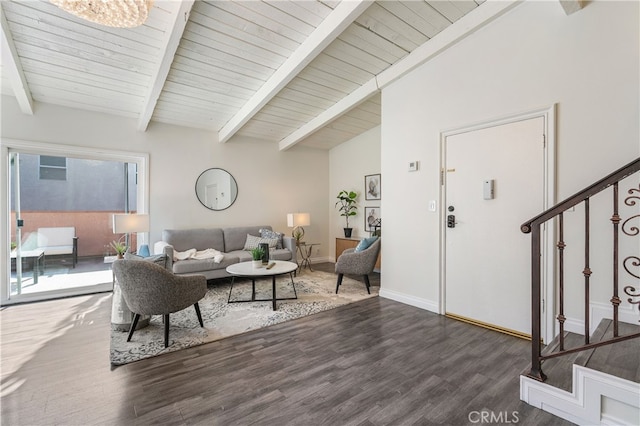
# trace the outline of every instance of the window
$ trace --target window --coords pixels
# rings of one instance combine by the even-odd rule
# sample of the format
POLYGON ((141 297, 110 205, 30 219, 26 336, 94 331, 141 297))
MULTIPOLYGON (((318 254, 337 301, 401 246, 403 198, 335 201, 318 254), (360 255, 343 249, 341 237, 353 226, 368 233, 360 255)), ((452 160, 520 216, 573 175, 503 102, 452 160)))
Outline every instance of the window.
POLYGON ((66 158, 64 157, 48 156, 42 155, 40 156, 39 177, 42 180, 66 180, 67 171, 66 162, 66 158))

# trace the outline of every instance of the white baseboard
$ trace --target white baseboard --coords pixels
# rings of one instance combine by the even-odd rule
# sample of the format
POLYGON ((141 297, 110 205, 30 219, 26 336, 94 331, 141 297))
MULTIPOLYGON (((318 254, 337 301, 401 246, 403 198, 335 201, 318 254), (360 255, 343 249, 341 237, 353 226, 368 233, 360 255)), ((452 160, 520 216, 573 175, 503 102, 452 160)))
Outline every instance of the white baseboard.
POLYGON ((579 425, 606 425, 613 421, 619 425, 637 425, 640 420, 640 384, 613 376, 581 366, 573 365, 573 389, 571 393, 524 376, 520 376, 520 399, 528 404, 579 425), (611 413, 607 413, 602 401, 609 399, 628 409, 617 411, 615 417, 611 413))
MULTIPOLYGON (((604 319, 612 319, 612 305, 598 302, 590 302, 590 322, 589 326, 590 330, 590 335, 592 335, 600 323, 604 319)), ((637 324, 640 317, 637 310, 630 306, 623 306, 618 308, 619 320, 622 322, 633 324, 637 324)), ((585 320, 567 317, 564 327, 566 331, 582 335, 584 335, 584 321, 585 320)))
POLYGON ((439 314, 439 306, 438 302, 420 298, 410 295, 386 289, 381 287, 379 294, 379 296, 406 304, 423 309, 439 314))

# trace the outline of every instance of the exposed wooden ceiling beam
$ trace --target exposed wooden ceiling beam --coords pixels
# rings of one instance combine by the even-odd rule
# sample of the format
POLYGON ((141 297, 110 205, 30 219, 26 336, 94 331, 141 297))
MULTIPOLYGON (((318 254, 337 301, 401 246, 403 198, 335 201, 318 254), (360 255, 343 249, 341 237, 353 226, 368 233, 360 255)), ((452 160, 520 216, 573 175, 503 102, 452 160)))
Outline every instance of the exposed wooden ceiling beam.
POLYGON ((239 130, 281 90, 292 80, 319 54, 374 2, 371 0, 350 0, 341 2, 323 21, 311 34, 275 72, 244 106, 227 122, 219 132, 218 139, 222 143, 226 142, 239 130))
POLYGON ((185 28, 189 18, 190 12, 194 4, 194 0, 183 0, 173 4, 177 4, 178 10, 174 13, 171 28, 166 34, 164 41, 164 48, 162 51, 162 55, 152 76, 148 91, 139 117, 138 126, 138 130, 142 131, 146 131, 156 106, 157 102, 165 83, 185 28))
POLYGON ((482 6, 477 8, 457 21, 455 25, 451 25, 439 33, 398 62, 387 69, 309 122, 279 142, 279 149, 283 151, 291 148, 312 134, 366 100, 377 92, 429 60, 522 2, 522 0, 503 1, 499 0, 487 0, 482 6))
POLYGON ((8 74, 12 87, 15 96, 22 112, 26 114, 33 115, 33 101, 30 90, 23 71, 20 60, 15 47, 8 23, 3 12, 0 16, 2 31, 1 41, 2 61, 3 70, 8 74))
POLYGON ((575 12, 582 9, 584 7, 584 3, 586 3, 582 0, 559 0, 566 14, 566 15, 570 15, 575 12))
POLYGON ((375 77, 329 108, 279 142, 279 150, 283 151, 287 150, 330 123, 368 99, 378 92, 378 88, 375 77))

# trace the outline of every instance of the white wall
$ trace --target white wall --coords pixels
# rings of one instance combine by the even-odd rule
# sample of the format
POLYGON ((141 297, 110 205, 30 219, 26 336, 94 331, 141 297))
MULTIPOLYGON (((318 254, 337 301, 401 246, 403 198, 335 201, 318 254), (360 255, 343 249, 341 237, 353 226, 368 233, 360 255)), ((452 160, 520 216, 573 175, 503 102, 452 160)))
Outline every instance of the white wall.
POLYGON ((276 230, 290 234, 291 230, 286 225, 286 213, 301 211, 310 212, 313 225, 307 231, 307 240, 321 242, 320 253, 314 253, 313 257, 327 257, 329 244, 329 215, 327 210, 329 152, 299 147, 280 153, 276 144, 259 141, 237 140, 222 144, 216 142, 216 133, 175 126, 152 123, 146 132, 136 131, 136 120, 37 103, 34 116, 22 114, 14 98, 3 96, 2 101, 1 137, 8 138, 111 150, 150 153, 150 190, 149 209, 151 224, 150 242, 158 241, 164 228, 216 227, 242 225, 272 225, 276 230), (195 195, 195 182, 200 173, 209 167, 219 167, 231 172, 238 184, 238 198, 231 207, 223 211, 211 211, 200 204, 195 195))
MULTIPOLYGON (((439 302, 440 258, 439 212, 428 212, 428 200, 440 200, 440 132, 557 103, 557 194, 560 201, 640 155, 639 108, 639 2, 588 2, 583 10, 567 17, 558 1, 526 2, 383 90, 381 143, 384 204, 385 253, 401 253, 401 255, 384 255, 382 268, 386 276, 393 276, 393 280, 386 280, 383 289, 391 296, 420 306, 437 307, 439 302), (406 163, 412 160, 421 160, 421 170, 416 173, 406 173, 406 163)), ((600 235, 594 235, 593 247, 601 247, 600 235)), ((574 309, 568 314, 578 316, 578 310, 574 309)), ((638 246, 626 246, 631 251, 638 246)))
MULTIPOLYGON (((381 203, 384 201, 384 193, 379 201, 365 200, 364 185, 365 176, 380 173, 381 161, 380 152, 380 125, 346 142, 329 151, 329 217, 330 243, 329 252, 330 260, 335 261, 335 237, 344 237, 345 218, 340 215, 335 205, 337 195, 341 190, 354 191, 358 193, 358 215, 349 218, 350 225, 353 229, 352 237, 357 238, 368 237, 369 233, 365 231, 364 218, 364 208, 368 206, 375 206, 382 207, 381 203)), ((384 182, 384 175, 381 180, 384 182)))

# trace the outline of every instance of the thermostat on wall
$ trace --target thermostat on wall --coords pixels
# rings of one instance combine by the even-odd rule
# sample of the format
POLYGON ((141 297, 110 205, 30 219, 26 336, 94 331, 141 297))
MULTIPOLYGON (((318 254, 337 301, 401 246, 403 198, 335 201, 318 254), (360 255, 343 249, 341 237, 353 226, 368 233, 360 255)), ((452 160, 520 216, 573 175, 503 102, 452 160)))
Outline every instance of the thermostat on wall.
POLYGON ((408 172, 409 171, 417 171, 418 169, 418 161, 411 161, 413 162, 409 162, 408 172))

